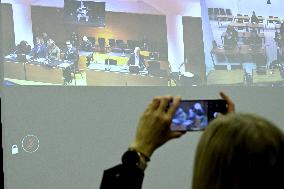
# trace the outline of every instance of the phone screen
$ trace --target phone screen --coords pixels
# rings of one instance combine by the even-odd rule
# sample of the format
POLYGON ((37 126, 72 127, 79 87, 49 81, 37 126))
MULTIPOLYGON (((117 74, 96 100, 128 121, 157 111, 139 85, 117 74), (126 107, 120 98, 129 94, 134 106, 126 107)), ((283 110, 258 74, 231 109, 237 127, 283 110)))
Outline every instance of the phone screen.
POLYGON ((210 121, 216 117, 218 113, 226 113, 227 111, 227 104, 225 100, 219 99, 221 100, 181 100, 180 103, 179 107, 178 107, 172 120, 171 129, 173 131, 201 131, 205 129, 210 121))

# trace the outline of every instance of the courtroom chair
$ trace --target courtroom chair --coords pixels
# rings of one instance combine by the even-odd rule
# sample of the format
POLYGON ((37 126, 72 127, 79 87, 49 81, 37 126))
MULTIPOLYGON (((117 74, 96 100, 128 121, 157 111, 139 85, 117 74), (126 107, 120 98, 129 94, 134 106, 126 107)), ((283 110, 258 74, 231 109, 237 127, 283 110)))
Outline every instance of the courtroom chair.
MULTIPOLYGON (((274 27, 275 27, 274 21, 268 20, 266 25, 268 25, 266 26, 270 29, 274 27)), ((274 16, 269 16, 270 19, 274 18, 274 16)))
POLYGON ((105 46, 105 38, 98 38, 98 42, 100 50, 100 52, 105 52, 106 51, 105 46))
POLYGON ((258 23, 262 24, 264 20, 263 17, 264 16, 258 16, 258 23))
MULTIPOLYGON (((279 28, 281 25, 281 21, 279 20, 274 22, 275 26, 275 30, 276 29, 278 25, 279 28)), ((279 17, 274 17, 275 19, 279 19, 279 17)))
POLYGON ((134 50, 135 46, 134 45, 133 40, 127 40, 127 48, 130 49, 134 50))
MULTIPOLYGON (((140 47, 141 49, 141 45, 139 41, 138 40, 134 40, 133 42, 134 48, 136 47, 140 47)), ((134 49, 133 48, 133 50, 134 50, 134 49)))
MULTIPOLYGON (((246 19, 243 19, 243 23, 250 23, 250 18, 246 19)), ((243 15, 248 17, 250 16, 248 15, 243 15)))
POLYGON ((221 15, 226 15, 225 9, 223 8, 219 8, 220 14, 221 15))
POLYGON ((210 20, 212 20, 214 17, 214 12, 213 8, 208 8, 208 15, 210 20))
POLYGON ((116 46, 115 39, 108 39, 109 45, 111 48, 115 47, 116 46))
POLYGON ((238 65, 231 65, 231 70, 237 70, 241 69, 242 71, 243 68, 241 64, 236 64, 238 65))
POLYGON ((232 14, 231 9, 226 9, 226 14, 231 16, 232 14))
MULTIPOLYGON (((226 15, 225 9, 223 8, 219 8, 219 14, 222 15, 226 15)), ((222 19, 220 20, 222 21, 226 21, 228 19, 224 18, 222 19)))
POLYGON ((111 59, 105 59, 105 64, 108 65, 117 65, 117 60, 111 59))
MULTIPOLYGON (((237 18, 234 20, 238 23, 243 23, 243 19, 237 18)), ((244 16, 241 14, 237 14, 237 16, 244 16)))
POLYGON ((160 62, 159 61, 155 61, 151 60, 153 61, 148 61, 148 68, 147 69, 149 74, 150 74, 154 75, 160 71, 160 62))
POLYGON ((219 8, 215 8, 213 9, 214 15, 214 19, 215 19, 218 17, 216 16, 220 14, 219 8))
POLYGON ((124 44, 124 41, 120 39, 117 39, 115 42, 117 47, 120 47, 121 44, 124 44))
POLYGON ((87 37, 92 44, 93 47, 95 47, 96 43, 96 38, 92 36, 88 36, 90 37, 87 37))
POLYGON ((118 53, 123 53, 123 50, 119 47, 112 47, 111 50, 111 52, 118 53))
POLYGON ((133 49, 129 48, 127 48, 123 50, 125 54, 129 54, 133 53, 133 49))
POLYGON ((227 65, 216 65, 215 63, 214 68, 216 70, 227 70, 227 65))
POLYGON ((267 64, 267 57, 265 55, 259 54, 256 54, 252 55, 252 62, 256 64, 258 66, 266 66, 267 64))

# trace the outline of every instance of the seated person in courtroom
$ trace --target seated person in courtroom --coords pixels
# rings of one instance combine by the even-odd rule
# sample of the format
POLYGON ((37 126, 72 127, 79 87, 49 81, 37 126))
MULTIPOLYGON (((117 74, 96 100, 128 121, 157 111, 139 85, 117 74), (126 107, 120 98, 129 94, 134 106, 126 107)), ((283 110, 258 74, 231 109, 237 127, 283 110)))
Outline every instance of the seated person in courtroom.
POLYGON ((251 18, 251 23, 258 24, 258 19, 255 13, 255 11, 253 11, 251 18))
POLYGON ((33 59, 44 58, 46 59, 47 57, 47 47, 45 46, 43 38, 39 37, 36 38, 36 43, 34 47, 31 51, 30 55, 31 55, 33 59))
POLYGON ((127 65, 135 65, 139 67, 139 70, 143 70, 146 66, 145 65, 144 57, 140 54, 140 49, 139 47, 135 47, 133 55, 132 53, 127 63, 127 65))
POLYGON ((72 32, 72 33, 70 37, 70 41, 74 48, 75 47, 79 47, 80 44, 79 39, 80 38, 79 34, 75 33, 77 32, 72 32))
POLYGON ((28 42, 23 40, 24 41, 22 41, 16 46, 16 50, 15 50, 14 54, 25 54, 25 55, 29 54, 31 50, 31 46, 27 44, 29 43, 28 42))
POLYGON ((262 47, 262 41, 261 37, 259 37, 256 30, 252 30, 251 32, 251 36, 248 38, 248 42, 252 49, 255 50, 260 49, 258 48, 262 47))
POLYGON ((83 36, 81 46, 81 50, 86 51, 92 51, 92 44, 90 40, 85 36, 83 36))
POLYGON ((48 53, 48 59, 51 60, 60 60, 60 50, 59 48, 52 39, 48 39, 47 43, 48 53))
POLYGON ((78 50, 74 47, 72 45, 70 41, 67 41, 66 44, 67 48, 65 49, 64 54, 63 60, 66 62, 74 62, 74 69, 77 70, 78 70, 78 65, 79 55, 78 50))
POLYGON ((281 24, 280 29, 280 34, 284 34, 284 20, 281 24))
POLYGON ((227 49, 233 49, 237 46, 238 34, 238 33, 233 27, 229 26, 228 27, 225 34, 224 39, 224 48, 227 49))

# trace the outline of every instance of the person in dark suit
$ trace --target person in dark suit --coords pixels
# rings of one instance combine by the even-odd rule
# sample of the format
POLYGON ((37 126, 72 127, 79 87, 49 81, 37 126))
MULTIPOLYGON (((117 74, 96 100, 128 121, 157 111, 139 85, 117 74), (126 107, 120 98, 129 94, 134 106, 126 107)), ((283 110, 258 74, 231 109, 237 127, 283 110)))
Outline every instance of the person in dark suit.
POLYGON ((145 63, 144 58, 140 53, 140 49, 139 47, 135 47, 133 55, 132 53, 127 63, 127 65, 135 65, 139 66, 139 69, 142 70, 145 68, 145 63))
POLYGON ((228 26, 228 27, 225 34, 224 39, 224 45, 225 49, 232 49, 236 47, 237 45, 238 37, 238 33, 232 26, 228 26))
POLYGON ((81 50, 86 51, 92 51, 92 45, 91 41, 87 38, 89 37, 83 36, 81 46, 80 45, 81 49, 81 50))
POLYGON ((74 47, 72 45, 70 41, 67 41, 66 44, 67 48, 65 50, 63 60, 66 61, 74 62, 75 70, 78 70, 78 65, 79 55, 78 50, 74 47))
POLYGON ((258 19, 254 10, 251 17, 251 23, 253 23, 257 24, 258 23, 258 19))
POLYGON ((20 42, 16 47, 16 51, 13 53, 18 54, 24 54, 26 55, 30 53, 31 49, 31 47, 28 43, 28 42, 23 40, 23 41, 20 42))
POLYGON ((252 49, 256 50, 262 46, 262 41, 261 36, 260 38, 256 30, 252 30, 251 32, 251 36, 248 38, 248 42, 252 49))
POLYGON ((281 24, 280 29, 280 34, 284 34, 284 20, 281 24))
POLYGON ((47 47, 45 46, 43 38, 39 37, 36 38, 36 43, 33 49, 32 48, 30 55, 34 58, 32 59, 43 58, 47 58, 48 52, 47 47))

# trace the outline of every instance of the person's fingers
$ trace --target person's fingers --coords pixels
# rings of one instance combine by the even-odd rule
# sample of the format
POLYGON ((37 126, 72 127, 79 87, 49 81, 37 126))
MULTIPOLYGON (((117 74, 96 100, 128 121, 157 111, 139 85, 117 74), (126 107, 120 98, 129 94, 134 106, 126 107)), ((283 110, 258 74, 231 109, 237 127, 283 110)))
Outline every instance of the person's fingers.
POLYGON ((152 101, 153 102, 149 103, 148 107, 146 108, 145 112, 155 110, 158 108, 160 101, 160 97, 159 96, 155 96, 152 101))
POLYGON ((177 131, 171 131, 170 136, 171 139, 178 138, 179 138, 185 134, 187 132, 177 131))
POLYGON ((221 92, 219 93, 222 98, 227 102, 228 106, 228 113, 234 113, 235 111, 235 106, 234 102, 230 99, 230 97, 223 92, 221 92))
POLYGON ((155 98, 153 99, 151 108, 152 110, 156 110, 159 106, 160 102, 160 98, 162 97, 158 96, 157 97, 153 97, 155 98))
POLYGON ((178 96, 179 97, 175 97, 172 104, 169 108, 168 113, 170 117, 173 117, 174 113, 175 115, 176 110, 180 103, 180 99, 182 99, 178 96))
POLYGON ((165 96, 160 99, 160 103, 158 108, 159 112, 165 112, 166 109, 170 102, 170 100, 173 98, 170 96, 165 96))

